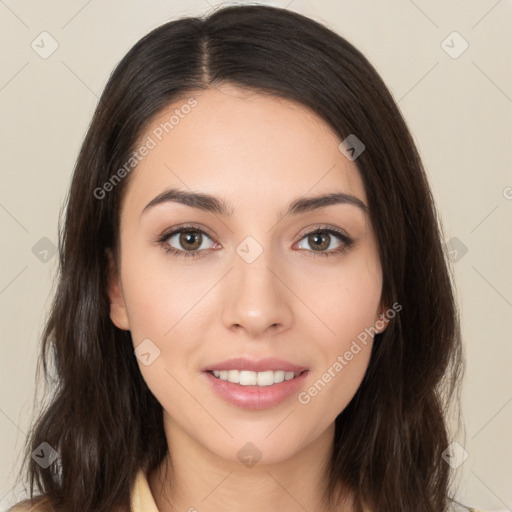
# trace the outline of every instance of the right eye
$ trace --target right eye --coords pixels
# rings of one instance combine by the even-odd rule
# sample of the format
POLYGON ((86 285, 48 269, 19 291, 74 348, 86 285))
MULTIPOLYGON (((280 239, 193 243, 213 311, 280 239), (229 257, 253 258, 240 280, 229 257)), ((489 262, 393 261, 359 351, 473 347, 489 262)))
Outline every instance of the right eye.
POLYGON ((209 248, 204 246, 206 242, 205 237, 215 244, 210 237, 205 231, 194 226, 180 226, 166 232, 159 237, 157 241, 163 248, 167 252, 179 256, 190 257, 188 256, 196 257, 209 248))

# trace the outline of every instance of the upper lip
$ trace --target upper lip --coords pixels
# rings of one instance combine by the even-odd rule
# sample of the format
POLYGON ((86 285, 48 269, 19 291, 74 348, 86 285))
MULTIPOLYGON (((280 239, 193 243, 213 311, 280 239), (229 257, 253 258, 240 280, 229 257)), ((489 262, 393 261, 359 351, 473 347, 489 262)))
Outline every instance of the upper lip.
POLYGON ((203 368, 202 371, 225 370, 242 370, 258 372, 273 370, 272 371, 282 370, 297 373, 307 370, 307 367, 296 365, 290 362, 281 359, 270 357, 257 360, 253 360, 246 357, 238 357, 211 364, 203 368))

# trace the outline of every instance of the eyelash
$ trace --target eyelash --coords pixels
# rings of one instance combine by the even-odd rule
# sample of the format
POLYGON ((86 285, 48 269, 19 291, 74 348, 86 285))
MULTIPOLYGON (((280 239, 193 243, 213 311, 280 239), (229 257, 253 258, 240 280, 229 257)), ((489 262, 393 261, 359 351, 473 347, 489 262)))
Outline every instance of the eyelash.
MULTIPOLYGON (((189 231, 200 233, 207 236, 211 239, 214 239, 208 232, 193 225, 181 225, 174 228, 169 232, 165 232, 156 238, 155 242, 161 246, 167 254, 171 254, 182 257, 196 257, 206 250, 196 251, 189 251, 179 250, 167 244, 168 239, 179 233, 189 231)), ((301 237, 299 241, 313 234, 322 233, 333 235, 339 238, 342 243, 339 247, 329 252, 321 251, 316 251, 306 250, 307 252, 312 253, 312 257, 320 256, 325 257, 342 254, 349 250, 354 245, 354 240, 348 236, 342 231, 334 227, 329 227, 319 227, 305 233, 301 237)))

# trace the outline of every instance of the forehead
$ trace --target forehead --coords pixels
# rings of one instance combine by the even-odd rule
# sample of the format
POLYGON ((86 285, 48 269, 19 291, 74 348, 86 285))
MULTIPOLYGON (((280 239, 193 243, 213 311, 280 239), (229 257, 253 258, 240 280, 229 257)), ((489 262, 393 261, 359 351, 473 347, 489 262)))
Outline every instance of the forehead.
POLYGON ((225 197, 236 207, 257 211, 263 207, 281 209, 290 197, 316 193, 343 192, 354 195, 366 203, 364 187, 355 163, 348 160, 338 149, 341 140, 331 127, 311 110, 300 103, 225 84, 212 89, 192 92, 183 99, 171 103, 153 119, 139 138, 136 148, 144 145, 149 148, 130 175, 124 201, 129 208, 141 211, 147 202, 167 187, 178 187, 225 197))

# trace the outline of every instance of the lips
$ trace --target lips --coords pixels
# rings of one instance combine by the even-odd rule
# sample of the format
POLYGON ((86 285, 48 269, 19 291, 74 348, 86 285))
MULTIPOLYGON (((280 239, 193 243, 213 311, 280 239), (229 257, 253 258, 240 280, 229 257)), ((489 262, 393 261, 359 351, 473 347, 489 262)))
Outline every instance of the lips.
POLYGON ((287 401, 303 387, 309 374, 309 369, 305 366, 295 364, 285 360, 272 357, 256 360, 245 357, 236 357, 231 359, 210 364, 201 369, 211 389, 226 402, 238 408, 255 410, 271 408, 287 401), (223 380, 213 374, 232 370, 238 370, 246 374, 254 372, 258 374, 262 372, 292 372, 296 375, 292 378, 271 384, 259 385, 244 385, 223 380))
POLYGON ((306 366, 297 365, 285 360, 271 357, 257 360, 253 360, 246 357, 238 357, 210 364, 202 369, 203 372, 211 372, 215 370, 221 371, 224 370, 244 370, 256 372, 261 372, 270 370, 275 371, 283 370, 289 372, 300 373, 308 369, 306 366))
POLYGON ((205 371, 203 374, 212 391, 226 402, 232 406, 243 409, 250 410, 257 410, 268 409, 279 405, 282 403, 290 403, 289 400, 302 389, 304 388, 309 371, 305 371, 290 380, 268 386, 262 387, 255 385, 249 385, 245 386, 216 378, 211 371, 205 371))

